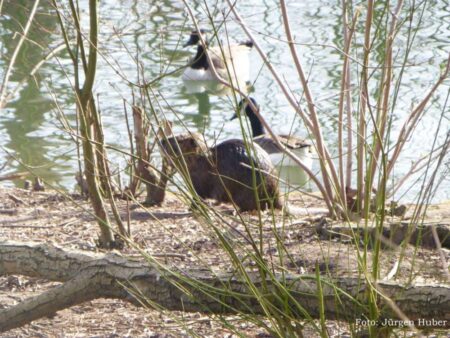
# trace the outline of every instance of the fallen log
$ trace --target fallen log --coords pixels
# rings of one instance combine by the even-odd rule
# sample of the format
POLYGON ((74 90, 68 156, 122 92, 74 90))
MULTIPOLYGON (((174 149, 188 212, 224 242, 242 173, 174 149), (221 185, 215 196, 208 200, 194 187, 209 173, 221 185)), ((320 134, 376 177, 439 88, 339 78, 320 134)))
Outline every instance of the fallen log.
MULTIPOLYGON (((384 243, 387 247, 398 246, 405 240, 410 244, 432 249, 436 248, 436 244, 432 232, 432 227, 435 227, 437 235, 439 239, 442 248, 450 249, 450 224, 445 222, 437 223, 430 223, 412 224, 406 221, 387 223, 383 226, 382 233, 384 239, 384 243)), ((356 223, 342 224, 341 222, 334 224, 330 224, 322 222, 317 225, 317 231, 321 239, 339 238, 346 239, 352 239, 354 233, 362 239, 367 232, 373 243, 378 235, 378 230, 375 225, 371 224, 366 227, 356 223)))
MULTIPOLYGON (((112 253, 104 254, 67 250, 48 244, 8 242, 0 242, 0 275, 17 274, 63 282, 64 283, 39 295, 28 299, 14 306, 0 310, 0 333, 21 326, 39 318, 52 315, 58 311, 80 303, 98 298, 119 298, 140 305, 143 297, 159 306, 171 310, 226 314, 240 312, 256 314, 265 314, 254 296, 248 291, 247 284, 232 274, 216 275, 207 270, 169 271, 140 259, 134 260, 112 253)), ((390 282, 377 282, 376 286, 379 293, 384 296, 379 298, 382 317, 388 320, 410 320, 420 327, 420 319, 428 327, 450 328, 450 285, 417 285, 405 286, 390 282), (395 303, 396 309, 390 306, 391 302, 395 303), (399 309, 403 314, 399 319, 399 309)), ((325 315, 327 319, 353 321, 368 315, 368 309, 365 303, 368 287, 367 281, 353 277, 340 277, 336 278, 322 277, 321 281, 324 297, 325 315)), ((299 303, 312 318, 320 318, 320 304, 317 294, 317 280, 315 276, 301 275, 280 275, 278 280, 266 279, 265 284, 270 292, 264 295, 272 300, 275 307, 279 288, 279 283, 289 290, 293 300, 299 303)), ((263 286, 257 274, 250 275, 256 286, 263 286)), ((291 313, 289 314, 303 319, 304 313, 291 313)), ((283 312, 284 301, 279 308, 283 312)))

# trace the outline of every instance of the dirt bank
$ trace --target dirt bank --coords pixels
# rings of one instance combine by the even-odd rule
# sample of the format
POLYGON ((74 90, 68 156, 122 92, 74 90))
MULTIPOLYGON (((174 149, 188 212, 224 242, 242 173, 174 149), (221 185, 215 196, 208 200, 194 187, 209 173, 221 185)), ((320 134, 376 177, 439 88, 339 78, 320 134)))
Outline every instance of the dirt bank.
MULTIPOLYGON (((222 337, 231 333, 220 322, 199 313, 162 313, 137 307, 121 301, 101 299, 58 312, 54 317, 38 320, 24 327, 7 332, 6 337, 23 336, 114 336, 177 337, 188 334, 190 330, 201 336, 222 337)), ((168 265, 175 265, 179 268, 200 267, 209 267, 216 271, 230 271, 231 263, 208 226, 190 213, 188 208, 171 193, 161 207, 144 208, 121 200, 119 206, 124 220, 130 219, 129 225, 134 241, 147 251, 168 265)), ((76 195, 64 196, 51 192, 31 192, 19 189, 0 188, 0 241, 11 240, 21 241, 52 242, 64 247, 92 251, 97 250, 95 243, 98 230, 88 202, 76 195)), ((340 238, 322 238, 318 234, 318 224, 325 221, 320 214, 283 218, 281 212, 276 213, 274 226, 272 215, 266 211, 262 218, 262 229, 265 257, 278 266, 280 262, 274 235, 282 236, 286 249, 293 258, 285 262, 284 269, 297 273, 314 273, 316 262, 322 271, 341 276, 357 273, 357 249, 351 241, 340 238)), ((385 249, 382 255, 382 276, 388 275, 401 255, 402 260, 395 279, 401 282, 411 278, 413 282, 430 283, 445 281, 441 259, 435 250, 408 245, 402 253, 399 249, 385 249)), ((7 307, 49 288, 56 284, 48 281, 18 276, 0 277, 0 307, 7 307)), ((249 268, 254 263, 246 258, 245 230, 238 218, 228 218, 228 224, 217 223, 223 234, 233 239, 238 254, 249 268)), ((427 221, 450 222, 449 203, 429 207, 427 221)), ((317 200, 292 193, 288 199, 293 206, 307 210, 323 207, 317 200)), ((229 316, 230 321, 237 321, 242 333, 251 336, 265 337, 264 331, 247 322, 229 316)), ((248 222, 251 233, 259 231, 259 223, 257 215, 245 212, 244 219, 248 222)), ((342 334, 348 329, 346 324, 329 322, 330 333, 342 334)), ((120 253, 124 255, 138 255, 138 251, 127 247, 120 253)), ((220 205, 219 209, 226 212, 231 211, 228 205, 220 205)), ((411 207, 406 217, 413 211, 411 207)))

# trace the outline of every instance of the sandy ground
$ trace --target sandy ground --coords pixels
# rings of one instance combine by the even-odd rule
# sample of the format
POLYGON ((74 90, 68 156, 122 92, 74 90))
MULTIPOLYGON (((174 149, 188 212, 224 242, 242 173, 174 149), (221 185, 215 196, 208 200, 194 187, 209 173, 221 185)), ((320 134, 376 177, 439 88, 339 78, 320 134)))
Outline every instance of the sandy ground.
MULTIPOLYGON (((99 299, 58 312, 54 317, 37 320, 30 324, 4 333, 1 337, 178 337, 197 335, 203 337, 236 337, 219 319, 199 313, 161 312, 134 306, 118 300, 99 299)), ((55 243, 67 249, 73 248, 97 252, 95 242, 99 228, 90 212, 90 204, 77 195, 63 196, 50 192, 31 192, 19 189, 0 188, 0 240, 30 241, 55 243)), ((231 264, 209 226, 189 212, 188 208, 173 195, 169 195, 161 207, 143 208, 136 204, 119 201, 119 207, 124 220, 130 219, 129 225, 134 241, 151 254, 157 255, 164 263, 182 268, 207 266, 216 271, 230 270, 231 264)), ((291 255, 292 259, 286 261, 283 268, 296 273, 315 273, 316 262, 322 272, 327 269, 334 275, 351 275, 357 272, 356 249, 349 241, 319 239, 316 232, 316 224, 321 217, 320 213, 284 218, 280 212, 273 217, 270 213, 263 213, 260 224, 257 214, 247 213, 243 215, 251 234, 256 235, 261 228, 266 258, 279 265, 279 254, 274 237, 275 232, 282 238, 287 252, 291 255)), ((400 281, 411 277, 414 282, 440 283, 445 280, 442 268, 442 262, 436 251, 408 246, 402 256, 400 250, 384 250, 381 258, 382 276, 387 275, 401 255, 403 258, 396 278, 400 281)), ((8 307, 52 287, 55 283, 40 279, 17 276, 0 276, 0 308, 8 307)), ((252 267, 252 263, 246 256, 245 229, 237 218, 228 215, 225 222, 215 221, 224 235, 233 239, 236 251, 246 266, 252 267)), ((253 337, 270 337, 264 330, 237 317, 226 317, 229 321, 235 324, 242 335, 253 337)), ((292 193, 289 199, 290 205, 312 211, 323 206, 316 200, 292 193)), ((428 220, 450 220, 450 209, 447 205, 429 207, 428 220)), ((348 336, 348 324, 329 322, 328 328, 331 336, 348 336)), ((134 255, 138 253, 129 247, 120 252, 124 255, 134 255)), ((304 332, 306 336, 316 336, 308 325, 304 332)), ((222 205, 217 208, 225 212, 230 212, 230 206, 222 205)), ((447 249, 444 254, 449 258, 447 249)))

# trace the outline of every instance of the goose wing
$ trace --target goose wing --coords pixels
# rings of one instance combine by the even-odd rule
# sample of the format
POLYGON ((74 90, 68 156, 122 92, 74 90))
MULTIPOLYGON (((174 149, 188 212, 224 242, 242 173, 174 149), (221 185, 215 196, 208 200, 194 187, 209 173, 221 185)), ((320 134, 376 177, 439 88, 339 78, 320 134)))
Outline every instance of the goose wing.
POLYGON ((311 143, 310 143, 304 139, 295 136, 289 135, 278 135, 278 137, 281 143, 282 143, 287 147, 291 149, 298 149, 308 147, 312 146, 311 145, 311 143))
POLYGON ((211 51, 210 56, 212 62, 216 70, 217 69, 226 69, 225 64, 221 54, 220 53, 220 49, 218 50, 211 51))
POLYGON ((253 141, 266 151, 269 154, 279 153, 281 150, 275 142, 274 140, 269 137, 265 135, 262 135, 257 137, 253 138, 253 141))
MULTIPOLYGON (((286 135, 277 135, 279 141, 289 149, 294 150, 312 146, 311 144, 305 140, 297 137, 286 135)), ((271 138, 266 135, 262 135, 253 139, 255 143, 256 143, 265 150, 268 154, 279 153, 282 151, 275 141, 271 138)))
POLYGON ((242 61, 242 59, 248 58, 249 52, 252 48, 247 45, 243 44, 240 45, 223 46, 223 50, 219 47, 212 47, 209 49, 211 58, 213 63, 216 68, 225 68, 225 64, 230 64, 239 65, 242 61))

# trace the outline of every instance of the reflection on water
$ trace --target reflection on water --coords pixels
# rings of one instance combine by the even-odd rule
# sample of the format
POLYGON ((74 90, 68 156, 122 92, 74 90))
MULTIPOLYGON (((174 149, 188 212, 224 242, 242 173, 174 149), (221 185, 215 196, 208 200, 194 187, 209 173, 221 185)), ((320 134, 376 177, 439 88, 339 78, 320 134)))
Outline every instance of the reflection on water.
MULTIPOLYGON (((182 70, 192 56, 192 51, 182 49, 181 45, 188 37, 192 27, 180 1, 103 0, 100 4, 100 54, 95 89, 100 98, 106 142, 125 150, 129 144, 123 111, 123 100, 132 97, 128 81, 135 83, 143 80, 135 60, 143 65, 145 81, 162 76, 151 88, 160 111, 176 123, 175 130, 182 131, 182 124, 191 130, 204 132, 207 138, 219 142, 229 138, 241 138, 239 121, 228 122, 235 108, 235 102, 222 85, 210 83, 182 83, 181 76, 182 70), (173 72, 169 77, 162 75, 173 72)), ((71 189, 77 167, 75 147, 69 136, 61 130, 55 107, 61 108, 74 128, 75 105, 70 80, 74 72, 67 54, 63 52, 42 67, 37 78, 30 80, 0 114, 0 143, 26 164, 36 167, 36 172, 49 182, 71 189)), ((336 119, 342 57, 337 49, 326 47, 332 45, 342 48, 339 1, 295 1, 289 4, 292 29, 296 34, 299 56, 310 75, 309 83, 332 157, 336 155, 336 119)), ((402 121, 413 103, 418 101, 439 76, 439 64, 448 56, 450 28, 442 24, 450 18, 447 1, 429 1, 422 20, 426 28, 417 32, 415 44, 410 52, 410 67, 403 73, 403 83, 394 108, 396 121, 402 121)), ((239 2, 241 14, 258 33, 258 41, 295 95, 300 98, 303 94, 286 45, 280 38, 284 36, 277 0, 239 2)), ((306 138, 306 132, 254 50, 251 54, 250 71, 254 96, 260 104, 265 118, 277 134, 291 133, 306 138)), ((49 52, 49 46, 55 47, 62 42, 57 20, 48 1, 41 1, 38 15, 16 63, 10 85, 11 89, 49 52)), ((0 74, 1 77, 17 43, 12 37, 25 24, 33 3, 27 0, 10 0, 4 2, 0 19, 0 74)), ((396 174, 406 172, 412 159, 416 157, 419 149, 427 149, 432 143, 437 119, 441 111, 446 87, 435 96, 433 105, 421 122, 416 135, 396 170, 396 174)), ((245 36, 236 23, 227 20, 227 26, 232 42, 246 40, 245 36)), ((202 26, 208 27, 208 21, 199 2, 195 2, 194 10, 202 26)), ((112 152, 109 158, 116 163, 124 162, 123 155, 112 152)), ((80 1, 82 19, 87 20, 87 1, 80 1)), ((405 49, 395 51, 395 64, 401 64, 405 49)), ((297 176, 296 169, 282 168, 282 175, 297 176)), ((450 187, 440 190, 440 199, 450 198, 450 187)), ((17 163, 12 163, 3 173, 22 170, 17 163)), ((356 68, 352 75, 355 85, 360 71, 356 68)), ((401 125, 394 123, 392 133, 397 133, 401 125)), ((0 166, 7 156, 0 151, 0 166)), ((217 8, 217 19, 221 18, 220 8, 217 8)), ((377 45, 374 50, 382 50, 383 46, 377 45)), ((216 2, 210 1, 212 8, 216 8, 216 2)), ((404 34, 406 28, 401 28, 400 34, 404 34)))
MULTIPOLYGON (((53 106, 53 100, 47 95, 43 95, 48 84, 45 72, 41 72, 41 74, 29 80, 8 105, 6 110, 14 112, 7 118, 0 119, 0 144, 27 166, 30 166, 35 173, 54 182, 59 182, 63 180, 64 172, 72 168, 63 164, 72 154, 63 154, 57 149, 57 145, 60 140, 55 122, 49 113, 53 106), (60 154, 58 160, 54 159, 56 154, 60 154)), ((57 24, 56 17, 45 15, 42 11, 36 15, 36 21, 31 27, 28 37, 29 41, 24 42, 23 48, 19 51, 8 89, 14 90, 21 80, 29 74, 34 66, 43 59, 43 50, 40 46, 48 46, 51 42, 50 32, 54 31, 57 24), (30 40, 40 44, 34 45, 30 40)), ((1 24, 3 32, 12 32, 19 31, 27 22, 29 11, 33 4, 25 0, 20 1, 6 2, 3 9, 1 24)), ((6 56, 11 56, 16 46, 18 38, 12 40, 10 34, 4 33, 1 40, 2 54, 6 56)), ((13 161, 7 171, 22 171, 27 169, 13 161)), ((5 57, 1 60, 2 65, 8 63, 9 58, 5 57)), ((5 158, 3 153, 0 158, 5 158)))
POLYGON ((231 93, 231 89, 224 84, 223 84, 218 81, 209 80, 207 81, 201 81, 183 80, 183 83, 186 89, 186 94, 207 93, 220 96, 227 95, 231 93))
POLYGON ((210 125, 210 113, 211 109, 210 98, 209 94, 205 92, 196 93, 191 95, 189 102, 192 105, 198 105, 195 114, 191 115, 189 120, 196 126, 206 126, 210 125))

